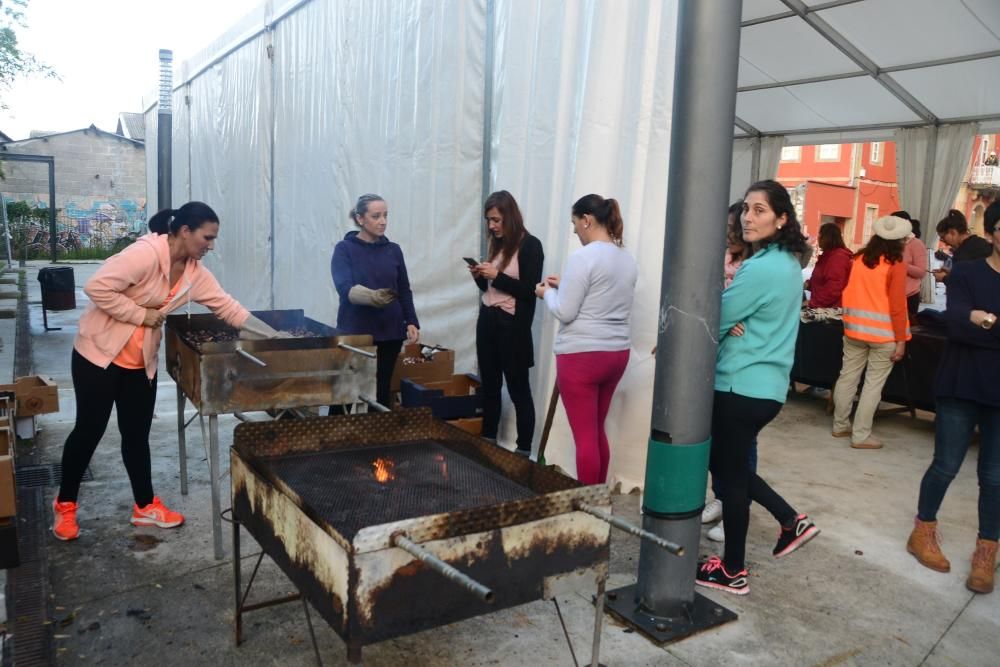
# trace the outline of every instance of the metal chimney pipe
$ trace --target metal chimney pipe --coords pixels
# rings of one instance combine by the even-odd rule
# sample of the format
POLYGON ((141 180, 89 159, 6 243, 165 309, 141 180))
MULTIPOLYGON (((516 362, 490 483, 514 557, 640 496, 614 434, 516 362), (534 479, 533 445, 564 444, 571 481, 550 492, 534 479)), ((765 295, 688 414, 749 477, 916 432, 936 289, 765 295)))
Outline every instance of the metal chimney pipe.
POLYGON ((159 53, 159 93, 157 143, 157 209, 171 208, 171 192, 172 182, 171 178, 172 162, 172 107, 171 103, 172 89, 172 66, 173 56, 171 50, 161 49, 159 53))

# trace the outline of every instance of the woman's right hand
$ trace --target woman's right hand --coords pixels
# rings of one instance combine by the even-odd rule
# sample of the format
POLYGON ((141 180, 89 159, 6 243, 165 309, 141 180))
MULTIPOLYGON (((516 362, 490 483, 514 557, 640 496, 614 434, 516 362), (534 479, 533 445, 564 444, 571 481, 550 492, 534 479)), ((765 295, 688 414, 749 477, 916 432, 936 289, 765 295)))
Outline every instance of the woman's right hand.
POLYGON ((144 319, 142 325, 153 329, 158 328, 164 323, 166 315, 156 309, 150 308, 146 308, 144 319))
POLYGON ((744 336, 746 330, 745 323, 739 322, 730 329, 728 335, 736 337, 744 336))
POLYGON ((546 277, 544 282, 550 287, 554 288, 558 288, 560 284, 560 277, 557 275, 551 275, 546 277))

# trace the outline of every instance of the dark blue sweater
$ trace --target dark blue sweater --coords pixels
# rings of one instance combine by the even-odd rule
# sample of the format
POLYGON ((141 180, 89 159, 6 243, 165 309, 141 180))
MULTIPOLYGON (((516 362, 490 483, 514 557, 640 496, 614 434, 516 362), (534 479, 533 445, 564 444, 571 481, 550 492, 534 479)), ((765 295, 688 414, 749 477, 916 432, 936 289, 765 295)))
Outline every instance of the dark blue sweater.
POLYGON ((1000 316, 1000 272, 995 271, 984 259, 955 263, 947 285, 947 308, 945 314, 948 333, 947 344, 939 366, 936 387, 936 396, 962 399, 1000 408, 1000 322, 987 331, 974 325, 969 320, 971 310, 983 310, 1000 316))
POLYGON ((335 247, 331 262, 331 274, 340 299, 337 327, 341 332, 348 334, 368 334, 373 336, 375 341, 402 340, 406 338, 406 327, 411 324, 419 328, 419 323, 414 309, 412 293, 401 248, 384 237, 371 244, 360 239, 357 231, 351 231, 335 247), (397 292, 399 298, 384 308, 356 305, 349 302, 348 291, 357 284, 372 289, 390 288, 397 292))

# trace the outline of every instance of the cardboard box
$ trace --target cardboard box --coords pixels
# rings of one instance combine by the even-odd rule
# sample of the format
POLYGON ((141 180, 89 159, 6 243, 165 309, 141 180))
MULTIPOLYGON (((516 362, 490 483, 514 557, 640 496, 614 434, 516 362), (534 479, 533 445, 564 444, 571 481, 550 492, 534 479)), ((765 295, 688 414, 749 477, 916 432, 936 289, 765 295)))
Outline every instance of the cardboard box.
POLYGON ((13 391, 15 395, 15 414, 19 417, 26 417, 46 413, 59 412, 57 384, 51 379, 39 376, 27 376, 15 380, 14 384, 0 385, 0 392, 13 391))
POLYGON ((400 355, 397 359, 391 380, 390 389, 394 392, 401 391, 401 379, 409 379, 419 384, 448 381, 454 373, 454 365, 455 355, 454 351, 434 346, 427 346, 419 344, 405 345, 400 355), (425 346, 437 349, 430 359, 426 359, 421 351, 425 346))
POLYGON ((482 432, 482 417, 476 417, 472 418, 464 418, 452 420, 448 420, 448 423, 460 429, 476 436, 480 436, 482 432))
POLYGON ((13 458, 9 455, 5 456, 0 456, 0 518, 11 517, 16 514, 16 496, 14 470, 13 458))
POLYGON ((482 414, 482 397, 478 395, 480 384, 479 378, 471 373, 463 375, 454 375, 445 382, 430 382, 422 385, 409 379, 403 379, 401 383, 402 406, 406 408, 413 407, 430 407, 435 417, 444 420, 474 417, 482 414))

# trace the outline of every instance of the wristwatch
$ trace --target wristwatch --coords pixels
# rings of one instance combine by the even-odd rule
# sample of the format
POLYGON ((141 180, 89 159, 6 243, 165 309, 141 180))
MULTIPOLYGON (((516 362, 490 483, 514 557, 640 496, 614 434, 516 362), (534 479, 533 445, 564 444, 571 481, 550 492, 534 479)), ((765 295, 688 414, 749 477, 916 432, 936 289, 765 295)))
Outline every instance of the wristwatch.
POLYGON ((991 329, 995 323, 997 319, 996 315, 991 313, 986 315, 983 319, 980 324, 981 328, 986 329, 991 329))

